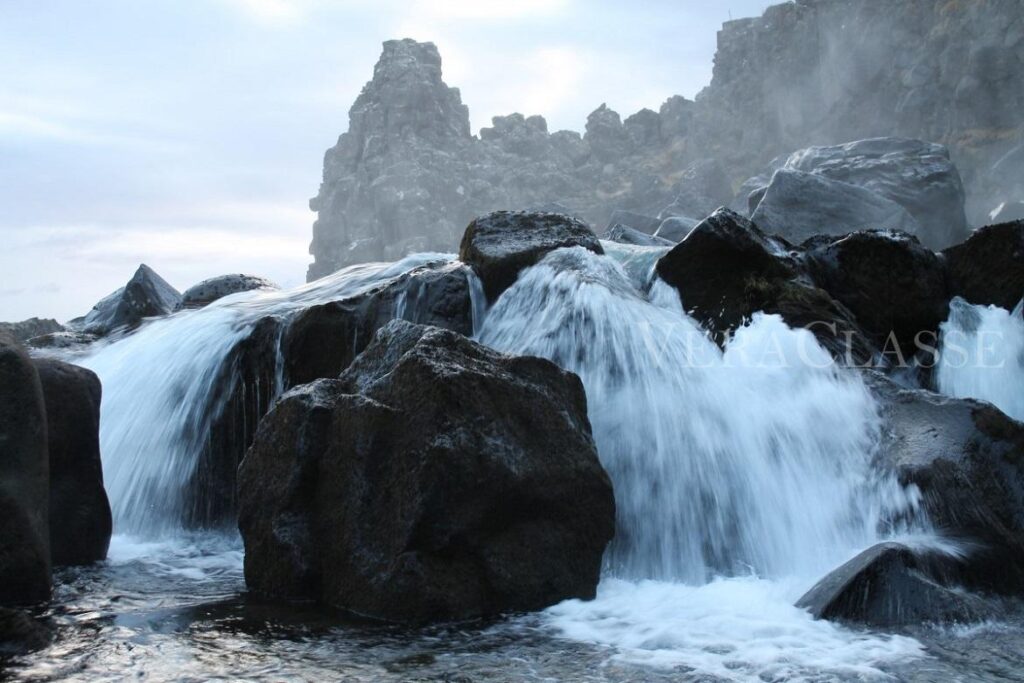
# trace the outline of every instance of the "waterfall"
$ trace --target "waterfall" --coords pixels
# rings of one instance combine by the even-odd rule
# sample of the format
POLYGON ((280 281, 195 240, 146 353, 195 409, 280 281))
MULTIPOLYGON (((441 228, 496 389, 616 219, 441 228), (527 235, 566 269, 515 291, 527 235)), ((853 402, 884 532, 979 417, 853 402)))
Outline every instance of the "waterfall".
POLYGON ((1020 388, 1024 378, 1024 300, 1011 312, 1000 307, 973 305, 958 297, 951 300, 949 318, 940 327, 940 351, 935 380, 940 392, 954 397, 982 399, 995 405, 1008 415, 1018 420, 1024 420, 1024 393, 1020 388))

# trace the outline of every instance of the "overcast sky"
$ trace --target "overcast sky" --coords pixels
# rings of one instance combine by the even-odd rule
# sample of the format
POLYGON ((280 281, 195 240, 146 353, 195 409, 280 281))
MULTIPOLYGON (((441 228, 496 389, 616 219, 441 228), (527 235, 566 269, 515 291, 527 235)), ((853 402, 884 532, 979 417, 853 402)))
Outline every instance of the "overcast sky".
POLYGON ((672 93, 693 97, 710 79, 717 29, 724 20, 760 14, 771 0, 645 0, 638 2, 584 0, 121 0, 0 0, 0 320, 18 320, 34 315, 64 320, 86 313, 94 302, 124 283, 143 261, 181 290, 208 276, 237 271, 266 275, 286 286, 303 282, 313 218, 307 202, 318 191, 323 153, 347 127, 347 110, 371 74, 383 40, 404 37, 434 41, 441 51, 447 84, 460 87, 475 132, 492 116, 516 111, 546 116, 550 129, 582 130, 586 115, 604 101, 624 116, 646 106, 656 109, 672 93))

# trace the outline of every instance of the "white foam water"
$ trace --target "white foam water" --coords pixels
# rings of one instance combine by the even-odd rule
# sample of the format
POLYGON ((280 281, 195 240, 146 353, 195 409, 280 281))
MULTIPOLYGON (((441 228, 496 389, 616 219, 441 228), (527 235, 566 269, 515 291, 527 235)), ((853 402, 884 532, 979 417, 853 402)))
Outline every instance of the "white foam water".
POLYGON ((936 370, 936 383, 941 392, 952 397, 981 399, 990 402, 1015 419, 1024 420, 1024 337, 1024 300, 1012 312, 1000 307, 973 305, 958 297, 951 302, 948 319, 940 326, 940 347, 939 360, 936 370))

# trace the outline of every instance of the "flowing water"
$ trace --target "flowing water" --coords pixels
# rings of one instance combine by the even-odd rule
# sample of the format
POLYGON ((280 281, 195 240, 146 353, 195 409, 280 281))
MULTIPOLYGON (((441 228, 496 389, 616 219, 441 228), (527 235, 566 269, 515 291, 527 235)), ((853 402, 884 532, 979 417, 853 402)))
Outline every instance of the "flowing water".
MULTIPOLYGON (((614 247, 603 257, 579 249, 557 251, 529 270, 488 311, 478 310, 474 326, 479 341, 508 352, 541 355, 579 374, 585 385, 596 444, 615 485, 619 522, 595 601, 567 601, 540 613, 412 630, 357 622, 318 607, 266 603, 245 592, 238 535, 181 531, 182 495, 220 407, 214 385, 232 346, 268 314, 285 320, 304 306, 356 294, 426 263, 451 259, 433 254, 353 268, 289 292, 257 292, 232 296, 203 309, 178 313, 75 359, 98 372, 104 384, 101 443, 116 532, 108 561, 95 567, 60 572, 55 600, 44 614, 59 633, 51 647, 11 663, 6 674, 22 680, 229 680, 460 681, 957 680, 1012 680, 1020 666, 1021 620, 952 629, 916 628, 897 634, 872 633, 814 620, 792 603, 828 570, 880 539, 912 535, 920 543, 934 537, 916 512, 916 494, 871 465, 879 428, 877 407, 856 374, 835 368, 810 334, 789 329, 775 316, 757 316, 721 351, 684 312, 675 291, 650 276, 658 250, 614 247)), ((280 392, 281 377, 258 391, 280 392)))

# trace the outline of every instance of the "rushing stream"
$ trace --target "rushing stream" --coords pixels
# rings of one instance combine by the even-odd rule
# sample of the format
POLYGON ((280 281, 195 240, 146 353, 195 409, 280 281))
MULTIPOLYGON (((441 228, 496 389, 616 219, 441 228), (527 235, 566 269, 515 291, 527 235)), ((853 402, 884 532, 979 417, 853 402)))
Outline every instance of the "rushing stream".
MULTIPOLYGON (((180 529, 183 493, 217 410, 211 388, 230 348, 264 315, 286 318, 305 306, 358 293, 428 262, 452 258, 431 254, 352 268, 289 292, 245 293, 150 323, 134 334, 74 359, 99 373, 104 385, 101 439, 106 481, 116 520, 109 561, 93 568, 61 571, 49 617, 60 633, 50 648, 13 662, 7 673, 22 680, 240 680, 449 681, 872 680, 1012 680, 1024 662, 1020 619, 960 628, 919 628, 883 635, 814 620, 792 603, 826 572, 880 539, 896 537, 928 544, 935 536, 916 509, 917 494, 871 466, 880 426, 875 403, 856 373, 835 368, 808 332, 789 330, 778 317, 757 315, 723 351, 684 313, 674 289, 648 277, 657 250, 615 247, 604 257, 578 249, 557 251, 529 270, 474 324, 479 341, 505 352, 543 356, 580 375, 586 388, 596 444, 617 492, 618 526, 595 601, 567 601, 541 613, 413 630, 349 621, 328 609, 270 604, 245 593, 240 539, 235 534, 189 533, 180 529)), ((952 393, 980 394, 1013 412, 1021 393, 999 394, 998 383, 939 368, 939 382, 952 393)), ((1017 329, 1021 316, 957 308, 944 334, 996 325, 1017 329), (973 327, 956 317, 969 314, 982 317, 973 327)), ((258 391, 281 392, 281 379, 258 391)))

